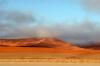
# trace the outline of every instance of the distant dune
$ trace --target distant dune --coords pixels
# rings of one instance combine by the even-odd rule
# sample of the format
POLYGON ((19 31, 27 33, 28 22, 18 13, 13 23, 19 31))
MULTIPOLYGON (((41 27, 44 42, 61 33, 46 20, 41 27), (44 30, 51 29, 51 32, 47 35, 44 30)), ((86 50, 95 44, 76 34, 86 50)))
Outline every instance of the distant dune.
POLYGON ((73 44, 69 42, 65 42, 61 40, 54 38, 28 38, 24 39, 0 39, 0 53, 5 52, 9 53, 10 52, 25 52, 40 53, 58 53, 73 54, 100 54, 100 51, 90 50, 92 49, 81 48, 77 46, 76 46, 73 44))
POLYGON ((73 44, 69 42, 65 42, 61 40, 54 38, 28 38, 26 39, 0 39, 0 46, 9 47, 39 47, 52 48, 69 48, 73 47, 73 49, 75 48, 79 48, 73 45, 75 44, 73 44))
POLYGON ((78 45, 79 47, 87 49, 100 50, 100 42, 89 42, 87 43, 86 43, 78 45))

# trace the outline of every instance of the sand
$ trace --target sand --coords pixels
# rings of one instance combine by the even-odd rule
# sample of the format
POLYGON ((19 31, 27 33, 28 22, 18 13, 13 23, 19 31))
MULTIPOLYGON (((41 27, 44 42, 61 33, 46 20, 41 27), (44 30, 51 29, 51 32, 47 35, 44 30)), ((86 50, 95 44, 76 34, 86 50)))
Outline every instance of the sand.
POLYGON ((28 63, 39 62, 45 62, 43 63, 47 62, 51 62, 49 63, 54 62, 67 62, 65 63, 74 62, 96 62, 100 63, 100 50, 84 50, 86 49, 81 50, 77 50, 69 49, 71 50, 67 49, 55 48, 42 48, 28 47, 0 47, 0 60, 1 64, 3 61, 3 63, 7 62, 11 63, 12 62, 22 63, 21 62, 23 63, 28 62, 28 63))

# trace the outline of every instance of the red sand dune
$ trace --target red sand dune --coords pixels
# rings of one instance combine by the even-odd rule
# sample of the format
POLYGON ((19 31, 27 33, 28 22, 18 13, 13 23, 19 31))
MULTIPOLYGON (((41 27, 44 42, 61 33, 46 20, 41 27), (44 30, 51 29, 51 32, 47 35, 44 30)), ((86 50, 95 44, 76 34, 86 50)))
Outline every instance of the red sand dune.
POLYGON ((0 39, 0 52, 38 52, 42 53, 40 52, 44 53, 42 52, 49 53, 70 53, 74 54, 72 53, 76 54, 74 53, 79 54, 89 54, 93 53, 91 54, 95 53, 99 53, 100 55, 100 51, 90 50, 82 48, 75 46, 71 43, 62 41, 63 40, 59 40, 54 38, 29 38, 25 39, 0 39))
MULTIPOLYGON (((74 47, 72 46, 76 47, 71 43, 62 41, 63 40, 59 40, 54 38, 28 38, 26 39, 1 39, 0 42, 0 46, 4 46, 13 47, 41 47, 54 48, 63 48, 74 47)), ((78 48, 78 47, 77 46, 77 48, 78 48)))

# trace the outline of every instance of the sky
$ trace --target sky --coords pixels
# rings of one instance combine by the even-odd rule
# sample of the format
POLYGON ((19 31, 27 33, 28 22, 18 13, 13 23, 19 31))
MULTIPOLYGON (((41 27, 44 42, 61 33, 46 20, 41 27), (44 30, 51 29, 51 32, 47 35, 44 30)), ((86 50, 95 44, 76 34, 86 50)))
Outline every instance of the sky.
POLYGON ((100 38, 99 36, 100 34, 100 29, 99 31, 100 25, 100 0, 0 0, 0 34, 0 38, 2 39, 7 38, 5 39, 16 38, 21 38, 38 37, 48 37, 59 38, 66 41, 79 42, 79 43, 84 42, 92 41, 95 42, 99 42, 100 38))

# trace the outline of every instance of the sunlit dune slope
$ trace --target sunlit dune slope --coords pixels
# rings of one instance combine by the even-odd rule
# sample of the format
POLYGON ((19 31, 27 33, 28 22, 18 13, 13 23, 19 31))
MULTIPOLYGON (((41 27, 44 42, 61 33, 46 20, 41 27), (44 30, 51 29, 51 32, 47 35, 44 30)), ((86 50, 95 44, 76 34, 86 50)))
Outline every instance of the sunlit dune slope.
POLYGON ((0 42, 0 46, 4 46, 13 47, 40 47, 53 48, 66 48, 66 49, 71 47, 75 48, 79 48, 73 45, 73 44, 69 42, 65 42, 61 40, 53 38, 28 38, 26 39, 1 39, 0 42))
POLYGON ((91 49, 86 49, 78 47, 73 44, 69 42, 65 42, 61 40, 53 38, 29 38, 25 39, 0 39, 0 52, 9 52, 7 53, 12 52, 28 52, 43 53, 59 53, 74 54, 97 54, 95 53, 100 54, 100 51, 90 50, 91 49))

